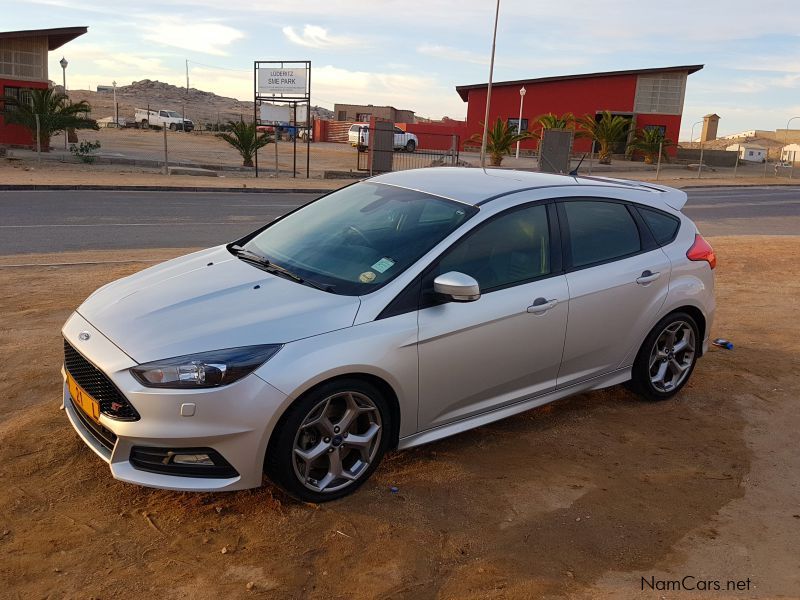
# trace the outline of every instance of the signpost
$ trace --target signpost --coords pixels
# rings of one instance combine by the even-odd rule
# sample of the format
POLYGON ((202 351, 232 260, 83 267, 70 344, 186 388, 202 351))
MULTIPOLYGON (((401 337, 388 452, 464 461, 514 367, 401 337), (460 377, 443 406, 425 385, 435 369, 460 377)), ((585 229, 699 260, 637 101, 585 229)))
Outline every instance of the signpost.
MULTIPOLYGON (((276 149, 279 134, 277 122, 290 122, 293 133, 293 177, 296 177, 297 147, 297 135, 299 128, 306 132, 306 178, 310 177, 311 106, 310 101, 311 61, 254 61, 254 121, 257 126, 267 124, 275 126, 276 149), (304 123, 298 124, 298 118, 304 123)), ((255 176, 259 175, 258 152, 256 149, 255 158, 255 176)))

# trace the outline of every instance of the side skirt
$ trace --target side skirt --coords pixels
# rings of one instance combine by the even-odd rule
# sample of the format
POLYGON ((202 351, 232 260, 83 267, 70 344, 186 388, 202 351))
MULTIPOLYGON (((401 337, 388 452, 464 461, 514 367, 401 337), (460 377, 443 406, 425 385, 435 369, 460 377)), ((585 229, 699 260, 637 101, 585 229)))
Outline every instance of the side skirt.
POLYGON ((479 414, 434 428, 422 431, 400 439, 398 445, 398 449, 406 449, 425 444, 506 418, 532 409, 568 396, 587 391, 605 388, 625 382, 631 378, 631 366, 598 377, 541 395, 519 401, 488 412, 479 414))

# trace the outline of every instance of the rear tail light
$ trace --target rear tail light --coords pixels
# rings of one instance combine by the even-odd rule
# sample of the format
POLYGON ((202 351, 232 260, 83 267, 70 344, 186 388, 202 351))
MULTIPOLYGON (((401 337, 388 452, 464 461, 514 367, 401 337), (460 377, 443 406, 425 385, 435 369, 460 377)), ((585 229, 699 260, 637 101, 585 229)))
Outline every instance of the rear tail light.
POLYGON ((694 242, 686 254, 688 259, 694 261, 705 261, 709 263, 711 269, 714 269, 716 265, 716 257, 713 249, 709 243, 699 234, 695 234, 694 242))

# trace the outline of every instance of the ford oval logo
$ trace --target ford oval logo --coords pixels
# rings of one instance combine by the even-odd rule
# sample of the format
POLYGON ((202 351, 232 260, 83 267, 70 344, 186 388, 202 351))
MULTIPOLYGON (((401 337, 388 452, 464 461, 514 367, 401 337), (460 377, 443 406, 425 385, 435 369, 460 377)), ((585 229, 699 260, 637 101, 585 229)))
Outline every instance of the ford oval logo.
POLYGON ((90 339, 91 335, 88 331, 81 331, 78 336, 79 340, 84 341, 86 341, 90 339))

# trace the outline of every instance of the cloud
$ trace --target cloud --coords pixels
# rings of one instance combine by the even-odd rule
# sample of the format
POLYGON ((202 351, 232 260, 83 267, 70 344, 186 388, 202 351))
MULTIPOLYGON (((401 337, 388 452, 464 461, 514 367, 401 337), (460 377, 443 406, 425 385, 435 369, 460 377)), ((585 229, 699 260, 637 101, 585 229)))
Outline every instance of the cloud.
POLYGON ((199 23, 190 23, 177 18, 167 18, 158 23, 147 25, 143 35, 144 39, 159 44, 212 55, 225 56, 229 54, 224 48, 245 37, 244 33, 229 26, 211 22, 199 23))
POLYGON ((308 24, 304 27, 302 34, 297 33, 292 26, 287 26, 282 29, 285 37, 291 42, 297 45, 313 48, 323 48, 346 47, 358 45, 357 41, 351 38, 345 37, 336 37, 328 35, 328 30, 322 27, 308 24))
MULTIPOLYGON (((497 52, 495 63, 496 67, 517 68, 526 68, 526 77, 531 72, 545 68, 575 67, 585 64, 585 60, 578 57, 566 57, 540 56, 534 59, 528 57, 522 58, 509 58, 497 52)), ((424 43, 417 47, 417 53, 437 59, 442 59, 478 65, 489 65, 489 51, 481 53, 444 45, 424 43)))

